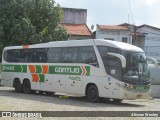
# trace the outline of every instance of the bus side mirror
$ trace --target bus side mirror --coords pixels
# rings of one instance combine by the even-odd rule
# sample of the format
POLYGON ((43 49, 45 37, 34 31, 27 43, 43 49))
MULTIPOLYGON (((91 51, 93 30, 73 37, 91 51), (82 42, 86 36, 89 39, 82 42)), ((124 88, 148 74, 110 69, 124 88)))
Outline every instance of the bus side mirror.
POLYGON ((108 54, 116 57, 120 59, 121 60, 122 68, 126 68, 126 61, 125 57, 119 54, 115 53, 108 53, 108 54))
POLYGON ((154 67, 158 67, 158 62, 155 58, 149 57, 147 55, 147 61, 150 67, 151 66, 152 66, 153 63, 154 67))

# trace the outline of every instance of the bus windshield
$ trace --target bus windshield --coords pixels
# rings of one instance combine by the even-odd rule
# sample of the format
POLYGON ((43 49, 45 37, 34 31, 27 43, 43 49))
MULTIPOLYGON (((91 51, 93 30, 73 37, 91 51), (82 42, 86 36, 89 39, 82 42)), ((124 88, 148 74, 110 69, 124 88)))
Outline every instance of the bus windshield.
POLYGON ((123 80, 125 81, 137 83, 144 83, 148 81, 149 81, 150 77, 149 79, 149 68, 147 64, 147 60, 145 54, 143 53, 133 52, 123 51, 122 55, 126 58, 126 67, 123 72, 123 80))
POLYGON ((103 63, 107 74, 121 81, 128 82, 126 83, 139 84, 144 84, 150 82, 149 73, 149 68, 147 64, 147 60, 145 54, 146 53, 140 52, 136 52, 120 50, 121 49, 113 48, 111 49, 110 47, 102 46, 98 46, 99 51, 102 58, 103 63), (109 55, 108 52, 110 53, 114 53, 119 54, 125 57, 126 61, 126 67, 124 68, 122 68, 121 62, 119 58, 115 56, 109 55), (114 71, 116 72, 113 72, 114 71))

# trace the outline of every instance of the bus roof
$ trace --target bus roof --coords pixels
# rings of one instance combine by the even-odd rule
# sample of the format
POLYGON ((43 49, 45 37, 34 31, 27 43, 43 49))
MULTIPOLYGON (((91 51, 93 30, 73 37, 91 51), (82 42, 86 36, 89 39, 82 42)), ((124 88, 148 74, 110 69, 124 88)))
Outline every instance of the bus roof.
POLYGON ((5 47, 5 49, 16 49, 31 48, 38 48, 53 47, 62 47, 77 46, 89 46, 93 45, 108 46, 112 47, 117 48, 128 51, 140 52, 144 52, 143 51, 141 48, 134 46, 130 44, 121 42, 108 40, 100 39, 88 39, 86 40, 74 40, 62 41, 58 41, 46 43, 37 44, 31 45, 17 46, 5 47))
POLYGON ((99 45, 108 46, 121 49, 122 50, 130 51, 139 52, 145 52, 140 48, 138 47, 127 43, 116 41, 107 40, 101 39, 97 39, 99 40, 95 40, 95 45, 99 45))

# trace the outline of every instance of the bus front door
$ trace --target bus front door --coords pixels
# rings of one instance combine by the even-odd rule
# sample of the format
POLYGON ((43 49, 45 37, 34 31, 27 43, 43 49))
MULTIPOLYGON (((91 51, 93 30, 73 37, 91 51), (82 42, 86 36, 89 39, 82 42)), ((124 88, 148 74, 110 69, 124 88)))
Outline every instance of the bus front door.
POLYGON ((121 63, 120 59, 114 56, 110 55, 109 54, 106 58, 106 61, 104 65, 105 65, 105 69, 107 74, 106 77, 105 76, 103 82, 104 88, 104 92, 105 90, 104 95, 106 97, 113 98, 117 98, 115 97, 119 96, 120 91, 118 86, 116 85, 120 80, 121 82, 122 76, 122 72, 121 63))
POLYGON ((104 90, 103 95, 105 97, 111 98, 112 94, 111 96, 112 92, 111 94, 112 88, 112 84, 111 80, 112 80, 110 76, 106 77, 104 77, 103 80, 103 88, 104 89, 103 92, 104 90))

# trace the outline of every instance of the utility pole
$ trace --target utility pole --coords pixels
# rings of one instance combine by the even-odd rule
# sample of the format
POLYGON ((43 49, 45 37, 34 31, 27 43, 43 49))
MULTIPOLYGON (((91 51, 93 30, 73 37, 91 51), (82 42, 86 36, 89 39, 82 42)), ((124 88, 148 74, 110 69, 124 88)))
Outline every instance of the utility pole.
POLYGON ((135 45, 137 39, 136 30, 137 32, 137 27, 138 26, 134 25, 134 40, 132 42, 133 45, 135 45))

